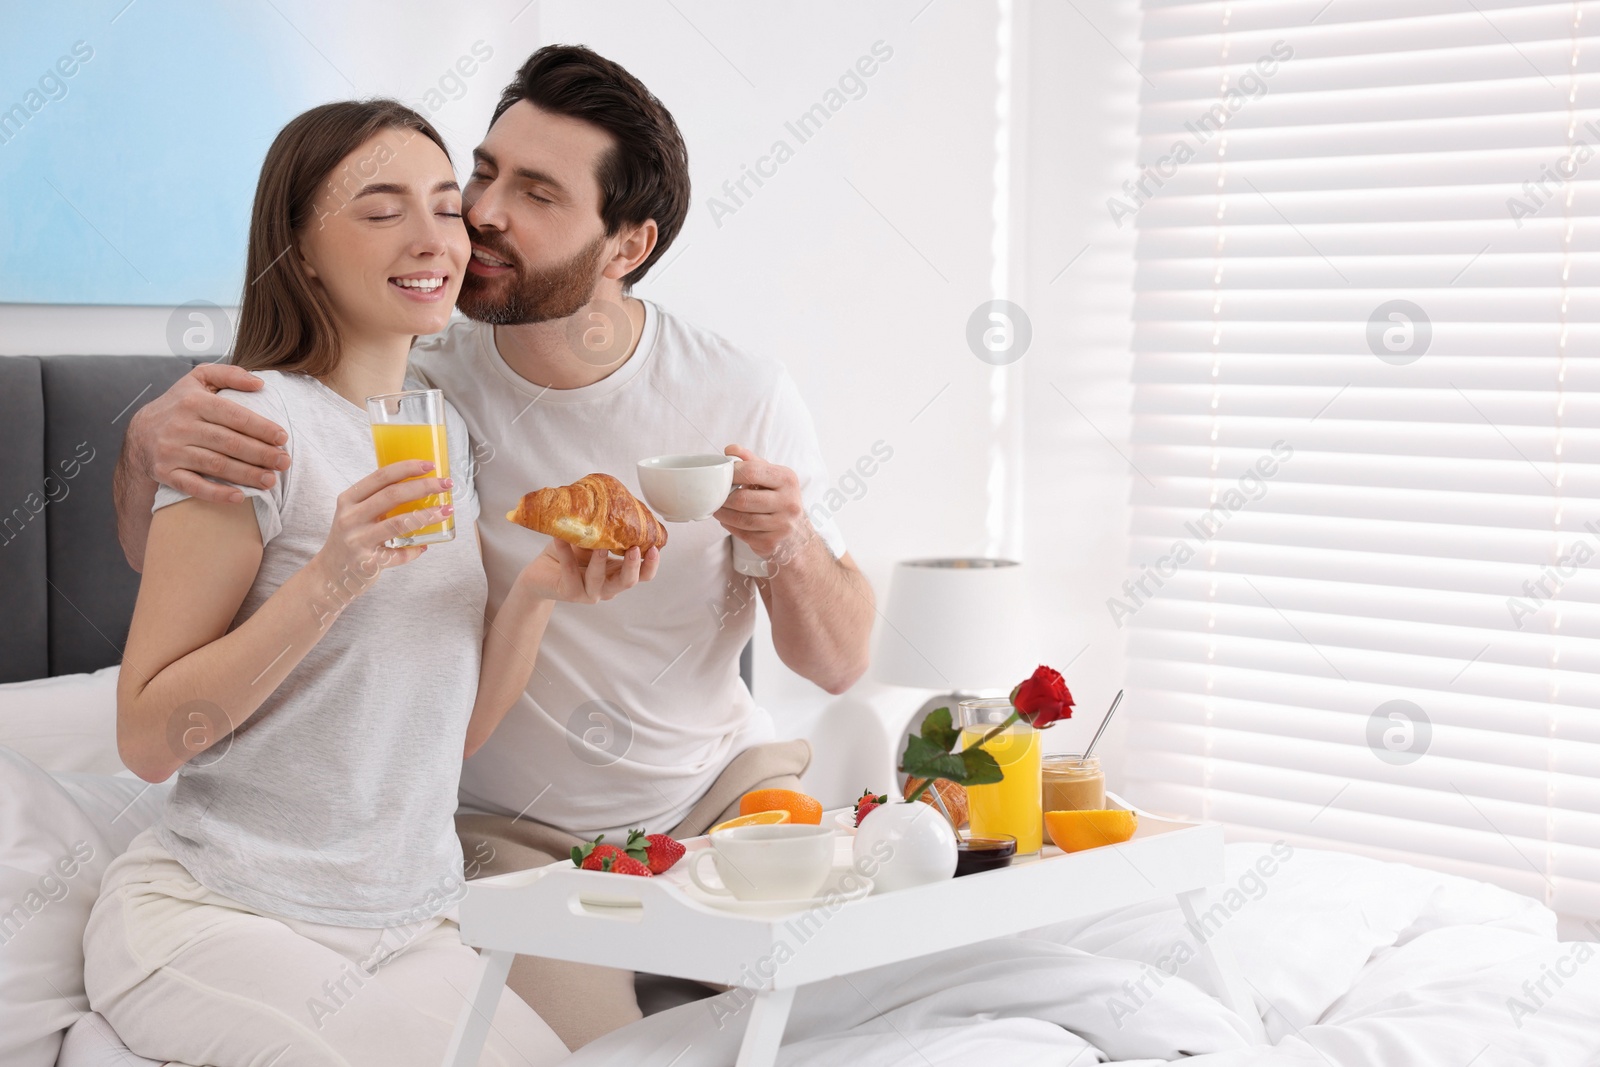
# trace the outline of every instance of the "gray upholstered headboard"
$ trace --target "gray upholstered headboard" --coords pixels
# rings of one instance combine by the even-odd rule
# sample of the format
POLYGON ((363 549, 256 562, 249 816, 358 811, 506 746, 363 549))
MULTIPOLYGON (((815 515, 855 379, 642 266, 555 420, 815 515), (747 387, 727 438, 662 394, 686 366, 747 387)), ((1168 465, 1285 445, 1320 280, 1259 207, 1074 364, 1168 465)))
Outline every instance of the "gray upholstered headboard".
POLYGON ((127 566, 117 540, 111 494, 112 474, 129 417, 198 362, 180 357, 88 356, 0 357, 0 513, 0 683, 94 670, 119 662, 137 590, 138 575, 127 566))
MULTIPOLYGON (((138 586, 138 575, 126 563, 117 539, 111 491, 112 475, 129 418, 138 408, 160 394, 199 361, 181 357, 90 356, 0 357, 0 532, 0 683, 90 671, 120 662, 138 586)), ((747 645, 741 658, 741 675, 751 683, 753 649, 747 645)))

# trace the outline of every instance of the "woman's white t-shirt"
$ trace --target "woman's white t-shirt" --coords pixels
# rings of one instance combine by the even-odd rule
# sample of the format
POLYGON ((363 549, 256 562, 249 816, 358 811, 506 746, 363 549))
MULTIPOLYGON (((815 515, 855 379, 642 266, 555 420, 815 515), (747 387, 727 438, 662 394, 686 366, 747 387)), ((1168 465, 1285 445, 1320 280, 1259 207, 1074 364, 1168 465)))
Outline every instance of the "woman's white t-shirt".
MULTIPOLYGON (((478 682, 487 584, 473 530, 478 504, 470 474, 467 429, 456 411, 446 410, 458 535, 403 566, 388 569, 360 597, 330 586, 303 606, 309 617, 328 620, 326 633, 243 726, 182 766, 157 831, 159 841, 205 886, 264 913, 332 925, 381 927, 428 918, 461 895, 463 859, 453 820, 466 731, 478 682)), ((255 509, 264 549, 259 571, 229 630, 239 627, 326 543, 339 493, 378 468, 366 412, 306 375, 264 370, 260 391, 221 393, 285 428, 293 464, 272 489, 241 486, 255 509)), ((210 708, 186 705, 177 709, 169 735, 181 746, 183 730, 212 730, 218 718, 210 708)), ((156 495, 155 511, 187 498, 165 485, 156 495)))

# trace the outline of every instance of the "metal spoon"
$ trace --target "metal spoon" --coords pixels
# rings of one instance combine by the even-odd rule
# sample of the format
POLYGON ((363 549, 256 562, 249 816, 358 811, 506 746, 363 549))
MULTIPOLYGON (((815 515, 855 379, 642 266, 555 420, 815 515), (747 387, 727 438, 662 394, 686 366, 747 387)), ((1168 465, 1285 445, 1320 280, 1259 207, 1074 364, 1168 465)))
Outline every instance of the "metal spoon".
POLYGON ((1081 760, 1087 760, 1123 698, 1124 690, 1119 690, 1092 739, 1082 755, 1081 760))

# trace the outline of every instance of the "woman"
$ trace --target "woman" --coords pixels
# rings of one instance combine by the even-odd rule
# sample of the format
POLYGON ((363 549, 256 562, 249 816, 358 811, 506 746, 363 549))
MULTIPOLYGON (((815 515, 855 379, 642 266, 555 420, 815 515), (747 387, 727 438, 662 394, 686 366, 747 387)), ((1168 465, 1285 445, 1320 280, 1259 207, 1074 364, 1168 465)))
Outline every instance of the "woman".
MULTIPOLYGON (((446 413, 451 471, 418 460, 375 466, 364 398, 406 388, 409 343, 446 325, 470 253, 457 186, 441 138, 423 117, 390 100, 319 106, 290 122, 270 146, 256 192, 234 362, 260 373, 263 389, 231 397, 285 426, 294 463, 272 489, 244 486, 242 503, 214 504, 160 490, 118 688, 118 743, 125 764, 150 782, 179 774, 162 819, 109 867, 85 936, 85 981, 92 1004, 137 1054, 211 1067, 439 1064, 475 974, 477 955, 462 944, 450 911, 462 888, 462 853, 452 825, 461 759, 484 742, 527 681, 555 600, 594 601, 654 575, 656 559, 633 552, 620 564, 555 542, 524 570, 489 624, 465 428, 453 408, 446 413), (432 546, 387 549, 384 542, 453 516, 458 537, 432 546), (384 519, 397 506, 449 491, 453 502, 384 519)), ((567 1055, 557 1037, 520 999, 503 995, 484 1063, 544 1065, 567 1055)))

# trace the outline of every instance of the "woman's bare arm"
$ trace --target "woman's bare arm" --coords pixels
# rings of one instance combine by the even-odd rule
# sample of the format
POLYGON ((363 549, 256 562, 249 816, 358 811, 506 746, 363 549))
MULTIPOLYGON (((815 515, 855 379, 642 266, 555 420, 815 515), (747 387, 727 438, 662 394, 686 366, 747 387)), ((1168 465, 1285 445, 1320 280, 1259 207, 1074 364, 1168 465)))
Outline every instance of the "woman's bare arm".
POLYGON ((472 756, 496 729, 511 706, 527 687, 548 621, 557 601, 591 604, 609 600, 626 589, 655 577, 660 553, 654 548, 642 555, 636 547, 618 561, 604 551, 586 552, 552 537, 544 552, 521 572, 497 613, 486 624, 479 687, 466 737, 465 756, 472 756))
POLYGON ((398 505, 443 490, 442 479, 421 477, 433 464, 410 461, 388 465, 341 493, 327 544, 312 560, 283 583, 246 622, 228 631, 259 570, 263 549, 251 502, 217 503, 190 498, 161 509, 152 517, 141 583, 118 683, 118 749, 125 765, 146 781, 158 782, 248 720, 310 650, 353 599, 376 581, 384 568, 405 564, 421 555, 422 548, 384 549, 382 541, 443 518, 444 508, 424 509, 393 520, 381 517, 398 505))
POLYGON ((496 615, 486 623, 479 686, 465 740, 465 757, 475 753, 499 725, 508 710, 525 689, 531 676, 544 632, 556 602, 538 597, 526 583, 517 582, 496 615))
POLYGON ((181 765, 247 721, 327 630, 314 610, 324 579, 308 567, 296 573, 245 623, 229 634, 228 628, 256 577, 263 551, 252 504, 187 500, 163 508, 152 517, 145 557, 145 567, 118 684, 118 745, 124 764, 146 781, 164 781, 181 765))

